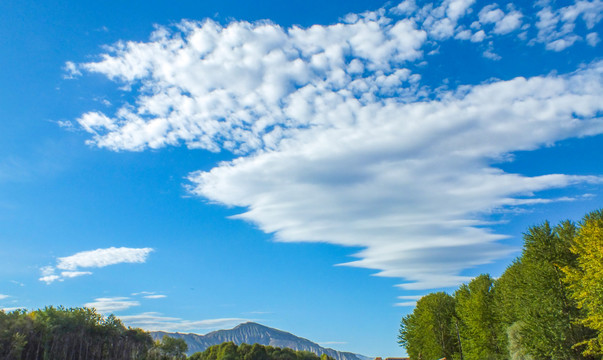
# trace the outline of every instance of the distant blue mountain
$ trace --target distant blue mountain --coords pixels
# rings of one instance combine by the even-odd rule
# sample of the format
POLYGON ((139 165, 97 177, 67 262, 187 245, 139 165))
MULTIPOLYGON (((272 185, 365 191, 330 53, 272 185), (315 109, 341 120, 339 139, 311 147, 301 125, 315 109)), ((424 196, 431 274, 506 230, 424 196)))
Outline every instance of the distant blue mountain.
POLYGON ((176 338, 184 339, 188 346, 188 353, 200 352, 211 346, 231 341, 238 345, 243 343, 252 344, 256 343, 263 345, 284 348, 288 348, 299 351, 308 351, 319 355, 326 354, 336 360, 371 360, 373 359, 362 355, 346 352, 342 352, 332 349, 323 347, 309 340, 294 335, 290 333, 265 326, 257 323, 247 322, 239 325, 232 329, 215 331, 205 335, 177 333, 171 333, 159 331, 151 332, 152 338, 159 340, 165 335, 176 338))

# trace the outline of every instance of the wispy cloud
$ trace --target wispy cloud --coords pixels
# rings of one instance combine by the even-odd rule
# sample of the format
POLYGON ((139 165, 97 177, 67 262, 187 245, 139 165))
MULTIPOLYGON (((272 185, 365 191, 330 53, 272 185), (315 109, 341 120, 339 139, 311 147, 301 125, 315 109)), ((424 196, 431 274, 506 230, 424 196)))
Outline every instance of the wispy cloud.
POLYGON ((70 256, 58 258, 56 266, 45 266, 40 269, 42 276, 38 279, 49 284, 55 281, 62 281, 67 278, 71 278, 93 274, 89 271, 81 271, 82 268, 99 268, 122 263, 142 263, 146 262, 148 255, 154 250, 151 248, 140 248, 112 247, 110 248, 93 250, 80 252, 70 256), (57 275, 57 270, 64 270, 59 273, 57 275))
POLYGON ((127 297, 111 297, 107 298, 96 298, 95 301, 84 304, 85 307, 95 308, 98 312, 107 314, 112 313, 123 310, 133 307, 140 306, 140 304, 138 301, 134 301, 127 297))
POLYGON ((326 341, 324 342, 318 342, 318 344, 322 346, 337 345, 341 345, 348 344, 348 342, 340 341, 326 341))
MULTIPOLYGON (((418 289, 453 286, 468 279, 463 270, 493 261, 514 251, 500 244, 507 236, 493 233, 485 220, 492 212, 555 200, 537 195, 541 191, 587 183, 601 183, 600 177, 553 174, 531 177, 505 172, 494 166, 514 152, 534 150, 562 140, 603 133, 603 62, 596 62, 569 73, 488 82, 447 91, 428 89, 421 81, 415 62, 426 61, 424 54, 438 50, 438 41, 467 41, 493 60, 502 57, 496 50, 497 37, 520 36, 519 30, 534 27, 532 45, 542 43, 550 50, 559 50, 552 42, 579 36, 572 27, 561 35, 549 36, 541 16, 538 24, 515 6, 474 8, 474 0, 448 0, 420 7, 408 0, 394 7, 345 17, 340 24, 285 29, 270 23, 233 22, 225 27, 212 21, 180 23, 176 29, 159 28, 148 42, 119 42, 98 61, 79 65, 82 70, 100 73, 125 85, 142 84, 135 103, 123 105, 114 115, 91 111, 78 118, 79 125, 92 136, 88 143, 114 150, 141 150, 182 144, 212 151, 231 150, 241 157, 189 175, 191 192, 217 203, 247 209, 236 217, 257 224, 260 229, 285 242, 322 242, 363 248, 348 265, 377 270, 377 275, 404 279, 401 288, 418 289)), ((587 27, 600 21, 584 11, 602 12, 597 7, 578 0, 574 7, 555 10, 554 15, 569 24, 582 17, 587 27)))
POLYGON ((130 295, 135 296, 140 296, 147 299, 155 299, 166 298, 167 296, 168 295, 160 294, 155 293, 157 292, 142 291, 140 292, 133 293, 130 295))
POLYGON ((3 300, 10 297, 9 295, 1 294, 0 295, 0 300, 3 300))
POLYGON ((249 321, 248 319, 238 318, 226 318, 199 320, 194 321, 181 319, 176 317, 167 317, 155 312, 147 312, 138 315, 118 316, 122 321, 129 326, 138 327, 150 331, 156 331, 160 330, 167 331, 176 331, 183 332, 187 331, 206 332, 212 330, 221 329, 235 326, 243 322, 249 321))
POLYGON ((1 310, 5 312, 11 312, 17 310, 26 309, 26 307, 3 307, 5 308, 0 308, 0 310, 1 310))
POLYGON ((144 298, 149 299, 158 299, 165 298, 168 296, 160 294, 156 294, 154 295, 147 295, 143 296, 144 298))
POLYGON ((267 311, 249 311, 251 312, 245 312, 248 314, 265 315, 266 314, 273 314, 273 312, 267 311))
POLYGON ((415 306, 417 301, 423 297, 425 295, 411 295, 409 296, 398 296, 399 301, 400 300, 407 300, 405 301, 396 303, 395 306, 404 307, 411 307, 415 306))
POLYGON ((222 204, 246 207, 248 211, 235 217, 255 223, 281 241, 318 242, 324 241, 340 245, 365 247, 355 255, 361 259, 347 265, 379 270, 378 275, 409 279, 402 287, 409 289, 453 286, 469 278, 456 275, 466 268, 490 262, 510 252, 497 242, 505 237, 490 232, 475 214, 487 214, 505 207, 547 201, 534 196, 534 192, 586 182, 599 183, 601 178, 557 174, 532 177, 506 173, 489 165, 513 151, 533 149, 570 137, 603 132, 603 122, 595 116, 603 107, 601 79, 603 64, 595 64, 590 68, 565 76, 521 78, 468 88, 461 92, 444 94, 442 99, 404 104, 390 102, 361 105, 354 99, 340 98, 338 106, 321 108, 319 116, 337 126, 292 132, 277 150, 261 152, 219 165, 210 171, 193 173, 190 177, 193 192, 222 204), (348 118, 349 125, 341 123, 348 118))

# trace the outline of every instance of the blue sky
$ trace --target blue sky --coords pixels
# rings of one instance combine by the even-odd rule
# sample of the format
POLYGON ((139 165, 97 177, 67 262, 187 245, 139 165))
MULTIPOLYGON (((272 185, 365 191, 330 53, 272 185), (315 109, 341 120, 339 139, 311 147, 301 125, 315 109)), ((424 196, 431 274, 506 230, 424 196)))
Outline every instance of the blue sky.
POLYGON ((443 2, 305 1, 251 3, 233 0, 197 2, 131 1, 3 1, 0 5, 0 116, 3 126, 0 142, 0 308, 37 308, 47 305, 94 306, 104 313, 114 312, 129 325, 152 329, 204 333, 250 320, 289 331, 330 347, 371 356, 399 356, 405 352, 395 344, 399 322, 420 295, 440 289, 452 291, 458 284, 486 271, 497 277, 518 253, 525 228, 545 220, 578 219, 586 212, 602 207, 603 66, 601 49, 603 1, 528 2, 449 0, 443 2))

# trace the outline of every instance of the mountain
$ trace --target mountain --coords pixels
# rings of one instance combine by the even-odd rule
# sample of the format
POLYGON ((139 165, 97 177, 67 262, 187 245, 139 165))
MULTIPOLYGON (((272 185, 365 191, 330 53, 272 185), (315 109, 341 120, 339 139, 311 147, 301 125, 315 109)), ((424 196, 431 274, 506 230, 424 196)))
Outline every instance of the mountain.
POLYGON ((211 346, 231 341, 238 345, 243 343, 252 344, 257 343, 261 345, 265 345, 284 348, 288 348, 299 351, 308 351, 320 355, 324 353, 336 360, 371 360, 373 359, 362 355, 346 352, 342 352, 332 349, 323 347, 306 339, 298 337, 290 333, 265 326, 257 323, 249 322, 241 324, 230 330, 220 330, 201 335, 190 333, 186 334, 182 333, 171 333, 159 331, 151 332, 151 336, 156 340, 160 340, 165 335, 176 338, 184 339, 188 346, 188 353, 191 354, 195 352, 203 351, 211 346))

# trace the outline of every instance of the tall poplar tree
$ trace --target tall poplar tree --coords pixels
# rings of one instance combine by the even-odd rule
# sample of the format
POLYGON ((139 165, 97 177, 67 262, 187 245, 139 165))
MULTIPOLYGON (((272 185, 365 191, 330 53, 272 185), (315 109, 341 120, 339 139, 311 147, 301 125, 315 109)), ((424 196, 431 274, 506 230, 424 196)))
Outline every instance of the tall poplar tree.
POLYGON ((458 342, 453 328, 454 324, 454 298, 443 292, 439 292, 426 295, 419 300, 413 312, 402 319, 398 341, 401 346, 405 347, 411 359, 423 360, 438 359, 445 357, 450 360, 458 350, 458 342))
POLYGON ((518 277, 515 281, 515 288, 506 290, 513 291, 520 302, 519 306, 515 305, 516 318, 521 321, 521 326, 516 326, 522 348, 536 359, 550 359, 554 360, 577 359, 583 359, 582 354, 572 346, 584 339, 587 333, 583 326, 575 323, 580 317, 580 312, 575 301, 570 297, 569 290, 564 282, 565 275, 560 269, 564 267, 574 268, 576 264, 576 257, 570 250, 577 231, 576 225, 566 220, 554 228, 547 222, 530 228, 524 235, 524 247, 521 258, 518 277))
POLYGON ((469 284, 464 284, 456 291, 454 296, 456 301, 456 314, 460 321, 460 336, 464 360, 486 360, 505 359, 507 355, 506 347, 502 349, 500 337, 505 336, 500 330, 498 315, 495 310, 494 291, 494 282, 490 275, 483 274, 473 279, 469 284))
POLYGON ((580 345, 585 345, 584 355, 603 356, 603 209, 589 213, 585 216, 580 224, 580 228, 573 244, 570 249, 576 257, 576 266, 566 266, 562 268, 567 275, 565 280, 569 287, 573 299, 577 302, 577 306, 584 311, 584 318, 580 319, 579 323, 595 331, 591 337, 581 342, 580 345))

